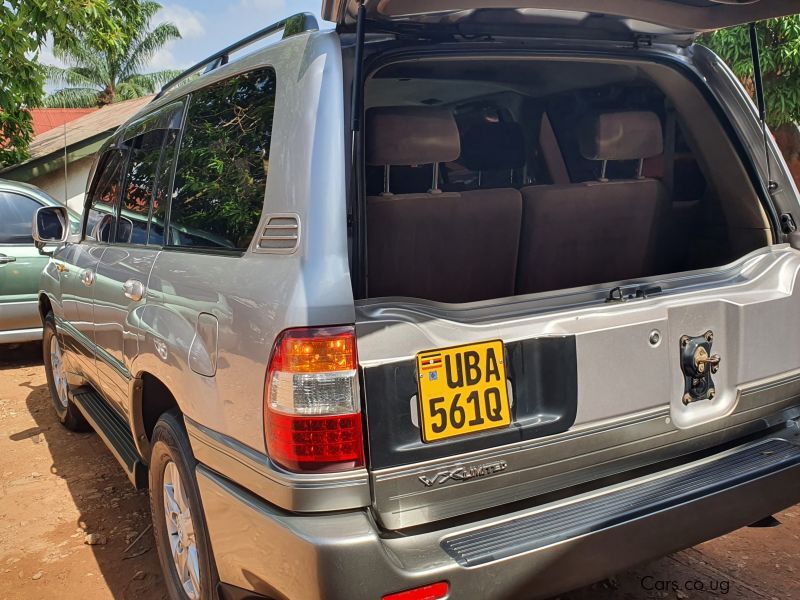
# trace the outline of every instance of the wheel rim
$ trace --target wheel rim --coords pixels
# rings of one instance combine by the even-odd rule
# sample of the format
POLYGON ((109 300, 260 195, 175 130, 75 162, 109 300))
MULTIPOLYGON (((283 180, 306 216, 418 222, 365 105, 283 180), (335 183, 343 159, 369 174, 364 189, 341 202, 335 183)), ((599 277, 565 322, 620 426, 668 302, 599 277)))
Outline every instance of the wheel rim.
POLYGON ((68 390, 65 366, 64 367, 63 356, 57 337, 53 334, 50 339, 50 362, 57 399, 65 409, 68 405, 68 390))
POLYGON ((176 572, 186 594, 192 600, 198 600, 200 591, 199 565, 195 532, 188 501, 179 472, 175 463, 170 461, 165 465, 163 481, 164 511, 171 553, 176 572))

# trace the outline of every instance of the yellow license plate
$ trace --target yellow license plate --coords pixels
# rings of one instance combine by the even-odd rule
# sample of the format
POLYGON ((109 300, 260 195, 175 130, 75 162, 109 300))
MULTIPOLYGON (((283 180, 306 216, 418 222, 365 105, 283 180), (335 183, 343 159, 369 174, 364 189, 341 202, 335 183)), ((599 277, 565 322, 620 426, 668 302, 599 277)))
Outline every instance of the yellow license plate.
POLYGON ((495 340, 486 342, 420 352, 417 357, 419 415, 423 442, 429 442, 506 426, 511 422, 504 357, 503 341, 495 340))

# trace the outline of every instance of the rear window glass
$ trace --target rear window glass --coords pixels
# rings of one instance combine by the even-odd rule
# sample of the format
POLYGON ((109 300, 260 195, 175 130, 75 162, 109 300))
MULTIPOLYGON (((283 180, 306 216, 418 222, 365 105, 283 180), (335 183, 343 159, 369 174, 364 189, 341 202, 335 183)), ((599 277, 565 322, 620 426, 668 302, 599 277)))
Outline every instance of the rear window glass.
POLYGON ((268 169, 275 96, 275 72, 271 69, 264 69, 239 75, 193 94, 188 107, 186 122, 177 162, 169 219, 169 245, 182 247, 239 250, 247 248, 255 232, 263 206, 268 169))

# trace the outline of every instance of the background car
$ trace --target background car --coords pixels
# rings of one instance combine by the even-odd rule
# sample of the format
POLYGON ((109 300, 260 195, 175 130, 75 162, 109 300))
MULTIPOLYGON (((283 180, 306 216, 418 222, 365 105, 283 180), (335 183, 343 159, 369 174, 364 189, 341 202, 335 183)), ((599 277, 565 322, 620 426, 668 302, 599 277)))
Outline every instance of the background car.
MULTIPOLYGON (((42 206, 61 206, 59 202, 35 186, 6 180, 0 180, 0 344, 28 342, 41 339, 42 333, 41 320, 38 313, 38 292, 41 273, 48 260, 47 256, 41 255, 35 246, 31 234, 31 225, 34 213, 42 206)), ((70 211, 71 229, 77 231, 79 224, 79 214, 70 211)))

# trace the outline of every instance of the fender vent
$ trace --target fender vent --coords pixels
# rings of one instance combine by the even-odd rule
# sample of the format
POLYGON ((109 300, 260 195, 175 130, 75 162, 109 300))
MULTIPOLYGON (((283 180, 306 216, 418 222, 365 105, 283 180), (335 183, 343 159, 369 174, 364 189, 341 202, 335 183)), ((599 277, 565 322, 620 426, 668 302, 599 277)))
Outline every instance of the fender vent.
POLYGON ((257 244, 257 249, 265 253, 286 254, 294 253, 298 247, 300 239, 300 219, 299 215, 292 213, 267 215, 266 223, 257 244))

